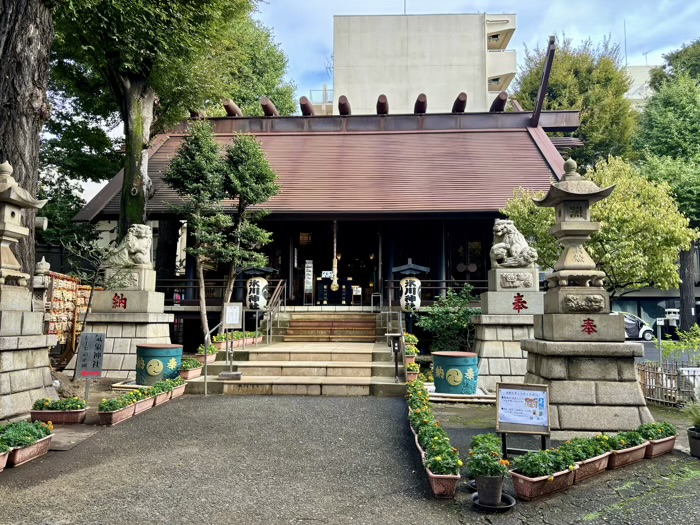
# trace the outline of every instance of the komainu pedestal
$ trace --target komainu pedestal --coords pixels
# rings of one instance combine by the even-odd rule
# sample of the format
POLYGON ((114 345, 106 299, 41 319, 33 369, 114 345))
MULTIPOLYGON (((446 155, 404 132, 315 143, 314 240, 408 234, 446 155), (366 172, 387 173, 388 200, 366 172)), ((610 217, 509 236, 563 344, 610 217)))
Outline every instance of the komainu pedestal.
POLYGON ((573 436, 589 435, 602 431, 634 430, 642 423, 653 421, 640 387, 636 373, 635 358, 643 355, 643 346, 638 343, 625 343, 624 317, 610 315, 609 295, 603 286, 605 274, 598 269, 582 244, 601 226, 590 220, 590 205, 608 196, 614 188, 601 188, 577 174, 575 161, 569 160, 565 163, 565 173, 561 182, 553 185, 545 198, 535 203, 540 206, 555 208, 556 222, 550 231, 565 249, 548 279, 549 288, 544 297, 544 314, 534 316, 534 339, 522 340, 521 347, 527 354, 526 383, 548 384, 550 388, 550 424, 553 439, 567 439, 573 436))
MULTIPOLYGON (((107 333, 103 363, 104 377, 125 378, 134 378, 137 364, 136 355, 136 346, 142 344, 171 343, 170 334, 170 324, 174 319, 173 314, 164 314, 164 294, 155 291, 156 273, 150 261, 151 245, 151 229, 146 225, 132 225, 124 240, 117 248, 109 262, 110 266, 106 269, 107 275, 120 282, 118 289, 94 292, 92 309, 87 319, 86 332, 107 333)), ((75 356, 68 365, 68 369, 74 369, 76 360, 75 356)))
POLYGON ((543 295, 539 290, 539 273, 534 264, 537 259, 537 252, 531 248, 510 220, 497 219, 494 224, 494 244, 490 252, 492 269, 488 273, 488 291, 480 295, 482 315, 474 317, 475 333, 475 350, 479 357, 479 388, 493 393, 498 382, 511 382, 522 383, 526 372, 527 353, 520 348, 520 340, 533 337, 533 314, 541 314, 543 310, 543 295))

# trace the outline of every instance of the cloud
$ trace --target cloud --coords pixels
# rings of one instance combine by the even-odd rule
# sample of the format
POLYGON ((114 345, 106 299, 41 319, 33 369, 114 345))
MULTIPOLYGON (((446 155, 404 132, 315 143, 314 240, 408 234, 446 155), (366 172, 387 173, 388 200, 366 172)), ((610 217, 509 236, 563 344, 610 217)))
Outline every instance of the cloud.
MULTIPOLYGON (((627 34, 627 60, 630 65, 659 64, 663 62, 662 55, 698 37, 697 26, 689 21, 700 20, 700 2, 688 2, 673 0, 559 0, 555 1, 535 0, 506 0, 498 2, 483 0, 466 1, 462 0, 406 0, 407 13, 412 14, 441 13, 517 13, 517 29, 510 46, 522 56, 523 47, 545 46, 549 34, 565 34, 576 42, 589 38, 598 43, 608 35, 624 50, 624 26, 627 34)), ((308 95, 309 90, 321 88, 324 82, 332 87, 332 79, 325 71, 333 52, 333 15, 403 14, 404 0, 285 0, 272 0, 261 5, 256 16, 266 25, 274 29, 276 38, 289 58, 289 76, 297 85, 297 96, 308 95)))

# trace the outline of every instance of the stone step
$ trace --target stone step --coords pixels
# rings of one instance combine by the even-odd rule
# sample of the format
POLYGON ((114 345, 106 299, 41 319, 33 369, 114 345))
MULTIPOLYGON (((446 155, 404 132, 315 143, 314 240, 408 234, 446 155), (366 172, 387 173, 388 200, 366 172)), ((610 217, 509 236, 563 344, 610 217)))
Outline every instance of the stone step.
MULTIPOLYGON (((368 313, 340 313, 332 312, 326 313, 297 312, 293 313, 289 313, 287 319, 290 321, 332 321, 334 322, 349 321, 369 322, 376 323, 376 315, 368 313)), ((285 317, 280 316, 280 319, 285 319, 285 317)))
POLYGON ((282 341, 287 342, 348 342, 369 343, 373 343, 377 340, 375 335, 282 335, 282 341))
POLYGON ((348 336, 358 335, 375 337, 376 333, 374 328, 369 329, 359 328, 351 329, 326 327, 328 328, 288 328, 286 334, 289 335, 306 335, 333 336, 337 335, 348 336))
POLYGON ((377 324, 373 322, 357 321, 332 321, 300 320, 294 319, 289 321, 289 327, 310 328, 323 328, 327 327, 344 328, 366 328, 375 329, 377 324))
MULTIPOLYGON (((384 377, 394 376, 395 370, 392 362, 378 362, 320 361, 293 361, 284 360, 280 361, 233 361, 233 370, 243 372, 244 376, 292 376, 325 377, 369 377, 373 376, 384 377)), ((220 372, 230 370, 231 364, 218 362, 207 366, 207 370, 210 376, 217 376, 220 372)))
MULTIPOLYGON (((207 382, 207 394, 243 395, 317 395, 340 396, 359 396, 368 395, 402 397, 406 394, 406 383, 396 383, 393 378, 379 377, 354 378, 334 377, 278 376, 260 376, 244 377, 239 381, 225 381, 209 378, 207 382)), ((187 382, 186 394, 204 394, 204 378, 202 377, 187 382)))
MULTIPOLYGON (((303 348, 297 349, 273 349, 250 352, 247 360, 252 361, 337 361, 362 362, 373 362, 373 349, 344 350, 330 349, 307 349, 303 348)), ((239 361, 247 359, 239 359, 237 354, 235 359, 239 361)))

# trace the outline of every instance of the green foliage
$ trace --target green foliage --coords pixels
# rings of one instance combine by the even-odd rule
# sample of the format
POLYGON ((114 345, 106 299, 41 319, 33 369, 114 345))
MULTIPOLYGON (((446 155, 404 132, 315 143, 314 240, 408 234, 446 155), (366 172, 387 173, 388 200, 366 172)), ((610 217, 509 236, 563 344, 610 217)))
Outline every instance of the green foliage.
MULTIPOLYGON (((686 406, 683 410, 688 416, 691 421, 693 430, 700 431, 700 400, 696 400, 686 406)), ((697 398, 697 392, 696 395, 697 398)))
POLYGON ((470 446, 471 451, 476 452, 483 451, 500 453, 502 449, 502 442, 500 437, 492 432, 487 434, 480 434, 476 435, 471 439, 470 446))
MULTIPOLYGON (((571 156, 583 167, 591 165, 599 158, 605 158, 609 155, 625 157, 630 154, 636 118, 630 102, 624 96, 630 85, 621 60, 619 45, 611 43, 610 38, 605 38, 601 44, 594 45, 590 39, 575 47, 570 38, 563 37, 558 43, 552 67, 544 110, 580 110, 580 128, 570 135, 583 139, 584 147, 575 149, 571 156)), ((525 49, 525 57, 515 82, 514 96, 526 111, 534 109, 543 69, 547 49, 538 47, 533 50, 525 49)))
POLYGON ((514 458, 514 470, 524 476, 531 478, 535 478, 543 476, 549 476, 551 480, 554 473, 575 469, 575 461, 569 452, 555 449, 531 452, 514 458))
POLYGON ((12 449, 8 446, 3 442, 1 436, 0 439, 0 455, 2 455, 7 453, 12 449))
POLYGON ((666 422, 656 422, 652 423, 641 424, 637 429, 637 431, 645 440, 656 440, 678 435, 677 434, 677 430, 675 426, 666 422))
POLYGON ((610 437, 608 444, 611 450, 622 450, 643 444, 646 440, 639 432, 633 431, 628 431, 626 432, 621 432, 616 435, 610 437))
POLYGON ((680 75, 685 74, 696 80, 700 79, 700 39, 697 39, 689 44, 685 44, 679 49, 670 53, 663 55, 666 64, 660 67, 652 69, 650 83, 651 87, 656 91, 660 90, 663 83, 680 75))
POLYGON ((202 355, 206 354, 209 355, 217 354, 218 350, 215 345, 210 345, 206 347, 206 353, 205 350, 205 346, 201 343, 197 349, 197 354, 202 355))
POLYGON ((579 462, 598 456, 608 451, 609 449, 606 443, 603 440, 595 438, 575 438, 566 442, 559 447, 560 450, 571 455, 574 461, 579 462))
MULTIPOLYGON (((637 168, 618 158, 611 157, 586 173, 586 177, 602 187, 617 185, 610 197, 593 205, 591 209, 591 220, 601 222, 601 230, 593 234, 586 246, 598 268, 607 274, 606 288, 613 294, 651 286, 663 289, 676 289, 680 282, 678 274, 678 252, 689 248, 697 235, 689 226, 689 221, 680 213, 671 193, 671 187, 664 182, 654 183, 642 176, 637 168)), ((548 231, 555 221, 553 208, 537 208, 531 198, 541 198, 542 194, 519 190, 501 212, 513 221, 518 228, 538 251, 540 265, 544 268, 552 267, 562 250, 548 231)))
POLYGON ((696 361, 700 356, 700 328, 696 323, 687 331, 678 329, 676 333, 678 340, 672 340, 669 336, 661 341, 662 349, 662 354, 665 360, 674 357, 681 358, 686 354, 691 361, 696 361))
POLYGON ((213 342, 224 342, 227 340, 227 336, 223 334, 216 334, 212 339, 213 342))
POLYGON ((502 458, 499 451, 490 451, 483 449, 478 449, 470 451, 467 465, 472 476, 504 476, 509 474, 509 470, 510 462, 502 458))
POLYGON ((472 317, 478 315, 479 309, 469 306, 476 300, 471 294, 473 287, 466 285, 458 293, 452 289, 448 290, 445 297, 438 297, 432 306, 426 307, 416 324, 420 327, 432 333, 434 338, 430 351, 460 350, 470 346, 473 330, 472 317))
POLYGON ((98 412, 114 412, 121 409, 126 407, 127 405, 123 404, 125 400, 122 400, 120 395, 120 397, 109 399, 104 399, 99 403, 98 408, 98 412))
POLYGON ((647 100, 640 118, 640 128, 635 140, 637 147, 641 150, 645 150, 654 155, 671 157, 681 159, 691 158, 700 156, 700 86, 699 79, 694 79, 682 73, 663 83, 659 89, 647 100))
POLYGON ((408 333, 404 332, 404 340, 405 344, 410 345, 417 345, 419 341, 419 340, 415 335, 408 333))
POLYGON ((39 181, 38 198, 48 200, 47 204, 41 209, 41 215, 48 218, 48 228, 44 231, 36 229, 37 241, 44 244, 61 245, 68 239, 76 238, 85 243, 91 242, 97 239, 98 235, 94 224, 83 222, 74 222, 73 218, 86 203, 79 195, 80 185, 68 179, 66 175, 59 172, 50 171, 41 173, 39 181))
POLYGON ((419 364, 414 362, 415 363, 410 363, 406 365, 406 370, 409 372, 418 372, 420 371, 420 367, 419 364))
POLYGON ((33 422, 17 421, 0 427, 0 442, 4 443, 7 447, 18 448, 26 447, 51 434, 51 425, 38 421, 33 422))
POLYGON ((419 352, 416 346, 415 346, 411 344, 405 346, 405 355, 408 356, 414 356, 418 355, 419 352))
POLYGON ((180 369, 183 370, 191 370, 200 368, 204 365, 197 360, 198 359, 192 358, 186 358, 182 360, 180 369))
POLYGON ((47 410, 54 411, 77 410, 82 410, 86 408, 86 401, 77 397, 72 397, 74 398, 61 399, 53 401, 47 398, 37 399, 32 406, 32 410, 47 410))
POLYGON ((431 368, 419 374, 417 379, 420 381, 426 383, 424 382, 433 383, 434 381, 434 376, 432 368, 431 368))

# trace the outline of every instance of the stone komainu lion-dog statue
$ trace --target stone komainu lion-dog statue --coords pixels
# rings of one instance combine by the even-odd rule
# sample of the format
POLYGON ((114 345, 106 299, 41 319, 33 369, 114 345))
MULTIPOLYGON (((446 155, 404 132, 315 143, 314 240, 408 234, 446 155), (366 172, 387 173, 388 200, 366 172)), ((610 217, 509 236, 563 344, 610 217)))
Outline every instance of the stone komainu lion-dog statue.
POLYGON ((118 268, 137 267, 151 267, 152 231, 149 225, 142 224, 131 225, 126 235, 107 260, 106 267, 118 268))
POLYGON ((538 257, 537 251, 529 246, 523 235, 516 228, 512 220, 496 219, 493 227, 494 243, 490 251, 491 268, 505 267, 518 268, 533 267, 538 257))

